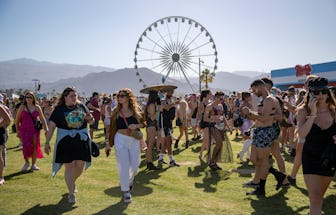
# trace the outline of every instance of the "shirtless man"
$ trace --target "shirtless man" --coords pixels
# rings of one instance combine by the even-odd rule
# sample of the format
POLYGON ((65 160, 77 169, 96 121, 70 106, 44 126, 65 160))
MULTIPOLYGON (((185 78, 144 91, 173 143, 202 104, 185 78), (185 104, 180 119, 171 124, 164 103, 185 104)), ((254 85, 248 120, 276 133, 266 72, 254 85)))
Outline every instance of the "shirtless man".
POLYGON ((161 101, 159 126, 160 128, 160 133, 162 137, 162 144, 161 151, 159 155, 158 163, 161 164, 166 163, 163 159, 163 155, 167 150, 170 161, 169 165, 172 167, 175 166, 179 166, 179 164, 177 164, 173 158, 172 147, 172 134, 173 130, 172 126, 172 122, 175 116, 175 103, 172 98, 173 91, 167 91, 166 95, 162 101, 161 101))
POLYGON ((254 191, 246 193, 246 194, 265 196, 265 189, 266 179, 268 175, 269 171, 269 161, 268 159, 271 152, 271 145, 275 136, 275 131, 273 127, 273 122, 280 116, 275 113, 279 105, 273 96, 270 96, 266 87, 264 81, 259 79, 252 82, 256 89, 256 95, 263 99, 260 105, 260 112, 257 113, 252 111, 247 107, 242 107, 242 113, 250 119, 255 121, 255 127, 252 146, 252 153, 251 160, 255 165, 255 171, 256 177, 260 178, 259 186, 256 187, 254 191))
POLYGON ((177 102, 176 119, 176 126, 180 127, 179 128, 180 134, 175 143, 174 148, 178 148, 178 144, 184 133, 186 138, 185 148, 188 148, 189 144, 188 131, 188 126, 187 113, 188 105, 186 101, 179 98, 177 102))
POLYGON ((280 145, 279 141, 280 129, 279 123, 281 122, 282 118, 282 111, 279 102, 276 97, 272 94, 270 92, 273 86, 273 82, 271 79, 267 78, 262 78, 262 79, 265 83, 266 89, 267 89, 270 96, 272 96, 277 104, 277 108, 275 110, 275 114, 279 116, 276 120, 274 118, 273 127, 275 131, 275 135, 271 146, 271 153, 274 157, 277 163, 280 172, 275 169, 272 167, 269 168, 269 172, 273 174, 276 178, 278 182, 276 186, 276 190, 280 189, 281 186, 288 187, 289 183, 286 176, 286 172, 285 163, 281 155, 280 150, 280 145))
POLYGON ((213 103, 208 104, 205 110, 204 117, 204 121, 209 123, 210 125, 209 130, 210 128, 210 134, 212 134, 208 136, 214 137, 215 141, 215 147, 209 163, 209 167, 213 170, 221 170, 222 168, 217 165, 218 158, 222 148, 224 139, 225 125, 229 130, 232 135, 232 130, 228 123, 227 119, 226 119, 223 106, 221 100, 223 96, 224 98, 224 93, 220 91, 219 91, 215 93, 215 99, 213 103))

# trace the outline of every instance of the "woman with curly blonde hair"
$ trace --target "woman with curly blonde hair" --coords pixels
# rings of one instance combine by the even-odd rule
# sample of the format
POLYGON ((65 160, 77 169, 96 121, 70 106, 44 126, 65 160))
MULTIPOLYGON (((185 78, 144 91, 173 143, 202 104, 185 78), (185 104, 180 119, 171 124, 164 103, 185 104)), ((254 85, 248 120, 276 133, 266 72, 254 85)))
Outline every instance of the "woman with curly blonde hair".
POLYGON ((111 149, 110 147, 114 144, 116 158, 120 181, 121 189, 124 193, 123 200, 127 203, 131 202, 131 194, 130 192, 132 188, 134 176, 136 175, 140 162, 140 140, 136 139, 132 134, 134 131, 144 127, 143 115, 138 104, 137 99, 131 90, 126 87, 118 92, 117 97, 118 103, 116 107, 112 110, 111 119, 110 140, 105 149, 108 156, 111 149))

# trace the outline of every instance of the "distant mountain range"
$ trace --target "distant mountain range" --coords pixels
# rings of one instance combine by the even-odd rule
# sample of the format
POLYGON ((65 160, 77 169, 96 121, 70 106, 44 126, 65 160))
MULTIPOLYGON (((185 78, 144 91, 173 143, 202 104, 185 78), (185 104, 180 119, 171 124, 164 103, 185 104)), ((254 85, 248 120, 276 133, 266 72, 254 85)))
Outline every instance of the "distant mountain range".
POLYGON ((81 77, 86 75, 90 73, 95 73, 105 71, 111 72, 115 69, 105 67, 97 66, 82 65, 64 64, 59 64, 48 62, 42 61, 38 61, 31 59, 25 58, 15 59, 16 60, 4 61, 0 62, 0 80, 5 80, 0 82, 0 88, 6 88, 15 86, 17 84, 28 83, 32 83, 32 79, 38 79, 44 82, 54 82, 61 79, 65 79, 75 77, 81 77))
MULTIPOLYGON (((33 79, 38 79, 41 83, 41 88, 40 92, 44 93, 51 92, 61 92, 66 86, 75 86, 81 95, 90 96, 93 91, 111 93, 125 87, 131 88, 137 95, 144 85, 139 82, 139 78, 136 74, 136 70, 131 68, 119 69, 118 70, 106 67, 85 65, 59 64, 24 58, 12 60, 0 62, 0 89, 4 90, 12 88, 17 89, 25 89, 34 90, 34 84, 33 79)), ((221 89, 226 92, 233 91, 240 91, 247 90, 255 77, 265 77, 270 75, 266 73, 243 71, 237 71, 232 73, 226 72, 217 72, 213 83, 209 83, 210 89, 221 89)), ((146 68, 140 68, 139 71, 148 86, 161 83, 162 75, 154 72, 146 68)), ((191 93, 191 89, 187 83, 183 81, 168 78, 165 84, 172 84, 178 86, 176 92, 182 94, 191 93)), ((190 80, 196 92, 198 89, 198 78, 193 78, 190 80)))

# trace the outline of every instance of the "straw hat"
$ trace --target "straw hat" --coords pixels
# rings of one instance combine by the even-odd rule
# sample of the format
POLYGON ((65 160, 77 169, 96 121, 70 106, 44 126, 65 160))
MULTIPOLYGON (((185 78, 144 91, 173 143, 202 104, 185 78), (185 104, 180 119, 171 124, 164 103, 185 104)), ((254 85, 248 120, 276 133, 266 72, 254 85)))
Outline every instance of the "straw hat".
POLYGON ((156 86, 152 86, 144 88, 140 90, 140 93, 147 94, 149 94, 150 91, 159 91, 163 92, 168 91, 172 91, 177 88, 177 86, 171 85, 154 85, 156 86))

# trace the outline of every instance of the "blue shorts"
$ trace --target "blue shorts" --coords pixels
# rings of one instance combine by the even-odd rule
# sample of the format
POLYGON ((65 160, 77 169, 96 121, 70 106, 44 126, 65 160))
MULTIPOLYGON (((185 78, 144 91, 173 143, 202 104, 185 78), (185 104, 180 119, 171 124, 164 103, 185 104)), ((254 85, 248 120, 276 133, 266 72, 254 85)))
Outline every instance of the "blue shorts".
POLYGON ((266 127, 259 127, 254 129, 253 141, 252 143, 254 146, 255 144, 257 148, 263 148, 270 147, 273 140, 274 140, 275 132, 273 126, 270 126, 266 127))

